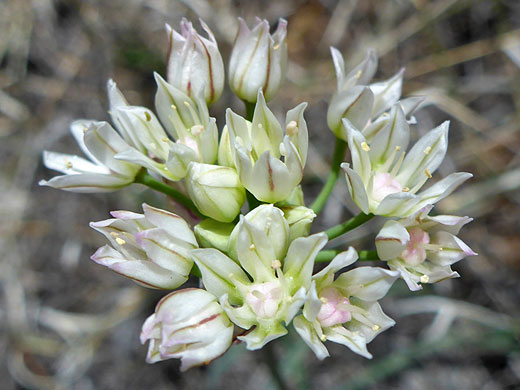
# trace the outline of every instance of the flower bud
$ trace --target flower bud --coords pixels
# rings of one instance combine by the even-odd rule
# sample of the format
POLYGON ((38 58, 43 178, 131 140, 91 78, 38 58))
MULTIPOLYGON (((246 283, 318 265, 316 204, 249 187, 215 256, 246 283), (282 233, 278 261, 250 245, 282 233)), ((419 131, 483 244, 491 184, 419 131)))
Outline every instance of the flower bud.
POLYGON ((169 49, 167 69, 167 79, 169 83, 183 91, 190 97, 202 90, 206 102, 210 104, 218 100, 222 93, 224 82, 224 65, 214 35, 206 24, 200 19, 201 25, 208 35, 208 39, 201 36, 197 32, 193 27, 192 23, 183 18, 181 22, 181 34, 178 33, 167 24, 166 27, 169 39, 169 49))
POLYGON ((146 362, 151 363, 172 358, 181 358, 181 371, 185 371, 195 366, 206 364, 223 354, 231 345, 233 333, 233 327, 226 314, 216 300, 215 296, 205 290, 192 288, 174 292, 164 297, 156 306, 155 313, 148 317, 143 326, 140 338, 142 343, 150 341, 146 362))
POLYGON ((272 99, 278 90, 286 75, 287 55, 286 33, 287 23, 283 18, 279 20, 277 29, 273 35, 269 34, 269 24, 267 20, 257 19, 256 25, 250 30, 244 20, 239 17, 239 28, 231 56, 229 68, 229 77, 230 87, 237 96, 246 101, 254 103, 257 99, 257 94, 259 89, 263 90, 266 100, 272 99))
POLYGON ((299 237, 308 236, 313 221, 316 215, 312 209, 307 208, 303 206, 285 206, 280 208, 283 212, 286 220, 289 225, 289 242, 291 242, 295 239, 299 237))
POLYGON ((215 248, 223 252, 227 252, 228 244, 231 233, 234 227, 234 225, 230 223, 224 223, 216 221, 212 219, 205 219, 193 228, 197 239, 197 240, 203 248, 215 248))
POLYGON ((239 213, 242 206, 245 201, 245 190, 242 186, 235 170, 231 168, 214 165, 191 162, 188 167, 186 179, 186 187, 191 198, 201 213, 220 222, 232 222, 239 213))

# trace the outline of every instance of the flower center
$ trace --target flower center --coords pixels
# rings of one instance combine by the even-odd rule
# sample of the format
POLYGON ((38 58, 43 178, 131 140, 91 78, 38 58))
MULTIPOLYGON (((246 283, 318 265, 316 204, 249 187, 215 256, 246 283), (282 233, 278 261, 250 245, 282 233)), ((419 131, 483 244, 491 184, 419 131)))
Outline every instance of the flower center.
POLYGON ((380 172, 375 174, 373 181, 373 186, 372 197, 375 201, 380 202, 387 196, 394 193, 402 192, 403 188, 399 182, 389 173, 380 172))
POLYGON ((283 296, 283 290, 278 282, 266 282, 268 283, 257 284, 252 287, 245 297, 246 302, 259 318, 271 318, 274 316, 278 309, 283 296))
POLYGON ((350 321, 352 317, 348 307, 350 304, 349 299, 345 297, 334 287, 328 287, 320 292, 320 300, 322 301, 322 305, 318 314, 317 318, 323 327, 328 327, 350 321))
POLYGON ((405 250, 401 254, 401 258, 405 260, 405 262, 411 265, 417 265, 425 261, 426 257, 426 251, 425 246, 430 243, 430 238, 428 233, 417 227, 415 227, 408 230, 410 237, 410 239, 405 250))

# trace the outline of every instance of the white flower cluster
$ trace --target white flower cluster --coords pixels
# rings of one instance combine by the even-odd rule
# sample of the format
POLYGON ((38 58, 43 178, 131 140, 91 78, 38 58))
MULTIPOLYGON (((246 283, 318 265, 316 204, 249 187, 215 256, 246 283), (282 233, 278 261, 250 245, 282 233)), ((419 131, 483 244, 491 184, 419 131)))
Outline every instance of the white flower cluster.
POLYGON ((375 238, 376 255, 391 269, 357 265, 358 254, 353 247, 337 253, 321 271, 314 273, 316 258, 329 239, 349 230, 334 230, 308 235, 319 208, 306 208, 300 186, 308 151, 308 131, 304 116, 305 102, 289 111, 282 125, 267 105, 285 78, 287 61, 286 20, 279 20, 275 34, 270 35, 268 21, 258 20, 251 31, 241 18, 229 66, 229 81, 232 91, 246 103, 249 115, 245 118, 228 109, 220 137, 215 118, 210 116, 208 106, 220 98, 224 85, 224 64, 210 27, 200 21, 207 38, 199 35, 190 22, 182 20, 180 33, 167 26, 169 40, 167 80, 156 74, 155 113, 144 107, 130 106, 112 80, 107 83, 112 124, 82 119, 71 124, 72 134, 89 160, 76 156, 44 151, 45 166, 64 173, 40 184, 75 192, 113 191, 137 182, 175 196, 176 201, 194 211, 195 227, 174 213, 143 204, 143 214, 127 211, 113 211, 111 219, 90 224, 111 242, 97 250, 91 259, 147 287, 172 290, 187 282, 190 273, 201 278, 203 288, 188 288, 165 295, 142 327, 141 342, 149 342, 148 363, 176 357, 182 360, 181 370, 207 363, 223 354, 236 339, 244 342, 252 351, 287 333, 290 323, 320 360, 328 356, 325 340, 345 345, 354 352, 371 359, 366 343, 395 323, 382 310, 379 302, 399 277, 414 291, 424 284, 458 276, 449 266, 474 252, 456 236, 462 226, 472 220, 466 217, 428 215, 433 206, 472 175, 456 172, 420 191, 442 162, 448 146, 448 122, 428 132, 407 152, 413 115, 421 101, 418 97, 400 100, 403 70, 384 82, 370 83, 377 69, 377 56, 371 50, 360 64, 347 73, 342 55, 335 48, 331 51, 337 75, 337 90, 330 103, 326 121, 340 143, 348 145, 352 162, 341 164, 351 196, 365 221, 374 215, 390 217, 375 238), (345 267, 354 265, 349 272, 340 273, 345 267))

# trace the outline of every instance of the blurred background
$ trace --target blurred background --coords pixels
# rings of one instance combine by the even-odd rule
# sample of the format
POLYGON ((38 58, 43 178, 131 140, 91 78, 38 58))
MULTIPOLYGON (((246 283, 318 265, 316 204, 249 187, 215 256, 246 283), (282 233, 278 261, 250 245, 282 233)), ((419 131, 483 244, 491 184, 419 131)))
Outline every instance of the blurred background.
MULTIPOLYGON (((107 219, 109 210, 124 209, 139 211, 142 201, 171 208, 164 198, 136 186, 113 194, 79 195, 37 186, 38 181, 55 175, 42 167, 41 153, 43 149, 71 153, 79 153, 67 127, 74 118, 107 119, 106 79, 113 78, 132 104, 153 107, 154 70, 164 75, 167 46, 164 22, 177 28, 181 17, 202 18, 212 27, 226 62, 237 27, 237 15, 253 23, 255 14, 275 24, 280 16, 289 20, 289 79, 270 105, 279 117, 303 100, 310 103, 306 116, 312 141, 304 184, 308 204, 315 197, 327 175, 334 139, 325 122, 327 103, 336 86, 329 48, 332 44, 344 53, 348 68, 354 66, 371 46, 380 54, 380 64, 376 79, 385 79, 406 66, 403 95, 426 95, 427 99, 412 130, 415 138, 445 120, 451 120, 449 153, 437 177, 456 171, 472 172, 475 177, 437 207, 435 212, 474 216, 475 220, 458 235, 480 255, 463 260, 454 267, 463 277, 437 284, 412 295, 402 282, 397 283, 383 303, 384 311, 398 322, 377 338, 368 346, 375 359, 369 361, 334 343, 327 344, 332 356, 321 363, 294 333, 275 342, 270 350, 277 356, 277 370, 288 389, 520 389, 519 309, 520 305, 520 156, 520 3, 516 0, 345 0, 280 1, 184 0, 0 0, 0 330, 0 389, 192 389, 277 388, 272 367, 262 352, 248 352, 238 344, 211 365, 180 374, 178 360, 149 365, 144 362, 146 348, 138 342, 141 325, 163 293, 145 290, 95 264, 88 258, 105 240, 87 226, 89 221, 107 219)), ((342 178, 316 224, 315 231, 337 224, 355 213, 342 178)), ((335 245, 356 244, 358 249, 369 249, 380 222, 376 221, 336 241, 335 245)), ((211 109, 221 128, 225 106, 242 113, 243 107, 228 91, 211 109)))

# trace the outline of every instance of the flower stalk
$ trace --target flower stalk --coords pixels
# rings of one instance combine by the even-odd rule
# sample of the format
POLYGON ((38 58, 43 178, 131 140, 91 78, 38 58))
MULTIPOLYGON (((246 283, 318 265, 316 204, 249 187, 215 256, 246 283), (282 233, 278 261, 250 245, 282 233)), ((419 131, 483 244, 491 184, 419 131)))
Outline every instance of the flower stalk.
POLYGON ((328 229, 324 232, 327 236, 329 240, 331 240, 358 227, 367 222, 375 216, 371 214, 360 213, 356 216, 344 222, 333 227, 328 229))
POLYGON ((187 196, 183 194, 179 191, 166 184, 161 182, 154 178, 150 175, 143 169, 136 175, 135 179, 135 183, 143 184, 143 185, 167 195, 177 202, 181 204, 198 217, 203 218, 202 214, 198 211, 193 202, 187 196))
POLYGON ((322 189, 315 200, 311 205, 311 209, 317 214, 322 210, 333 190, 337 180, 339 176, 340 169, 340 165, 343 161, 345 153, 347 147, 347 143, 339 138, 336 138, 335 148, 331 165, 331 170, 327 179, 322 189))

